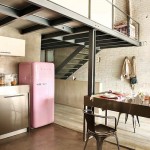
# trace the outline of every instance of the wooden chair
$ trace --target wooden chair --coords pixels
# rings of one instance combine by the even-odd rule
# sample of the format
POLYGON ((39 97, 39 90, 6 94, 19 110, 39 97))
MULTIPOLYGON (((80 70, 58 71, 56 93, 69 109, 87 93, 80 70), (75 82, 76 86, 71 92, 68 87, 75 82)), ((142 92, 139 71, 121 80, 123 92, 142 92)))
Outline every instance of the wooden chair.
POLYGON ((114 136, 116 139, 118 150, 120 149, 118 139, 116 132, 116 118, 113 116, 103 116, 94 114, 92 110, 88 109, 87 109, 85 110, 84 111, 84 116, 87 123, 87 136, 85 144, 84 149, 85 150, 89 139, 90 139, 91 136, 95 138, 96 140, 97 146, 97 150, 102 150, 103 141, 108 137, 110 136, 114 136), (108 126, 103 124, 97 124, 95 123, 95 119, 96 117, 106 119, 106 118, 108 119, 112 119, 114 120, 114 124, 113 127, 108 126))

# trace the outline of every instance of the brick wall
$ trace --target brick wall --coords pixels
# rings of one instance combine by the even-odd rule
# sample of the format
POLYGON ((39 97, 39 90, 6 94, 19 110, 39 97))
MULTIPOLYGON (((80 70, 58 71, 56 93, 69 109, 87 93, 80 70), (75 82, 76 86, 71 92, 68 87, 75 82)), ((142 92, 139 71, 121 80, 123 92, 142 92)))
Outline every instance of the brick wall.
MULTIPOLYGON (((99 52, 96 57, 100 57, 101 61, 100 62, 96 62, 96 81, 104 83, 103 84, 103 90, 108 90, 110 89, 120 91, 131 92, 131 89, 129 84, 128 81, 121 81, 120 78, 120 74, 123 61, 125 56, 128 56, 130 59, 132 56, 136 56, 136 60, 137 72, 138 83, 135 87, 135 91, 138 92, 138 91, 149 92, 150 95, 150 32, 150 1, 146 0, 132 0, 132 13, 133 17, 136 21, 140 23, 140 40, 144 46, 138 47, 114 48, 115 49, 106 49, 99 52)), ((87 75, 88 64, 87 63, 82 67, 78 70, 78 71, 74 73, 74 76, 79 80, 87 81, 88 76, 87 75)), ((72 79, 72 77, 69 78, 72 79)))

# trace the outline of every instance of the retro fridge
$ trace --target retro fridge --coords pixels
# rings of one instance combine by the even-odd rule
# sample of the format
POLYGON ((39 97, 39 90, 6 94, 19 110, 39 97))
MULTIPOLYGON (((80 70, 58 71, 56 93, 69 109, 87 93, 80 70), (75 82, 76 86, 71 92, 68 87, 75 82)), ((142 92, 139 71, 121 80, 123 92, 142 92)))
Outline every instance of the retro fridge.
POLYGON ((54 122, 54 65, 53 63, 37 62, 24 62, 19 64, 19 84, 26 84, 30 85, 30 124, 31 128, 35 128, 43 126, 51 123, 54 122))

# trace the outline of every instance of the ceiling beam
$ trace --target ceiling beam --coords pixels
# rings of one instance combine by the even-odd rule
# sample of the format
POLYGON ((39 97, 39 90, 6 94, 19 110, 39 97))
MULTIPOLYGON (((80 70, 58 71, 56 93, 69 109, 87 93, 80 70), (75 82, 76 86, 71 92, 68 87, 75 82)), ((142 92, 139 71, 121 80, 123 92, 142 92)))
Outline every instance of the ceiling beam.
POLYGON ((24 16, 28 15, 27 16, 35 13, 41 10, 42 8, 38 6, 34 5, 28 5, 28 6, 20 10, 19 11, 19 15, 20 17, 24 16))
MULTIPOLYGON (((65 25, 60 25, 63 24, 64 24, 70 21, 71 21, 73 20, 64 17, 51 20, 39 17, 40 16, 31 15, 24 18, 26 18, 26 19, 33 22, 41 25, 43 25, 43 28, 47 27, 51 27, 57 29, 58 29, 67 33, 71 33, 73 32, 72 28, 69 27, 65 25)), ((35 31, 35 27, 34 26, 32 31, 32 26, 31 26, 27 28, 29 28, 30 29, 25 28, 20 30, 21 33, 23 34, 35 31)), ((42 29, 42 26, 41 27, 40 29, 42 29)), ((38 26, 40 25, 36 25, 38 26)), ((38 27, 37 28, 38 31, 38 27)))
POLYGON ((100 49, 105 49, 112 48, 125 47, 129 47, 134 46, 134 45, 127 43, 129 44, 125 44, 113 45, 108 45, 100 46, 100 49))
POLYGON ((67 43, 64 43, 64 44, 53 46, 45 46, 43 47, 42 45, 41 50, 47 50, 60 48, 71 47, 78 46, 80 45, 71 44, 67 43))
MULTIPOLYGON (((112 41, 114 40, 98 40, 100 41, 96 41, 96 44, 100 46, 102 45, 100 44, 108 44, 106 45, 113 44, 118 44, 122 43, 126 44, 127 42, 126 41, 116 40, 112 41)), ((89 42, 85 42, 85 45, 89 45, 89 42)))
MULTIPOLYGON (((28 15, 30 16, 25 16, 25 20, 26 18, 28 20, 36 23, 44 26, 48 26, 46 27, 50 26, 50 21, 47 19, 45 19, 41 17, 34 15, 28 15)), ((23 30, 23 29, 22 28, 22 30, 23 30)))
POLYGON ((123 44, 130 44, 125 41, 121 41, 119 42, 109 42, 105 43, 107 42, 101 43, 103 42, 98 42, 97 41, 96 46, 101 46, 99 47, 103 46, 108 45, 106 46, 112 45, 110 46, 115 46, 123 44))
POLYGON ((0 4, 0 13, 2 13, 2 14, 16 18, 20 17, 19 16, 19 11, 17 9, 13 8, 0 4))
POLYGON ((88 31, 89 33, 90 28, 86 26, 82 26, 80 27, 72 28, 73 33, 71 34, 69 34, 65 32, 59 31, 51 33, 45 34, 42 35, 42 42, 44 40, 48 40, 54 37, 63 36, 61 37, 65 36, 67 38, 65 39, 63 40, 69 40, 74 39, 70 37, 70 38, 67 36, 71 36, 75 34, 80 34, 78 33, 83 34, 87 33, 87 37, 88 35, 88 31))
POLYGON ((7 17, 6 17, 0 20, 0 26, 4 26, 10 23, 16 19, 16 18, 9 16, 7 17))
POLYGON ((68 35, 67 35, 62 38, 65 40, 75 39, 88 37, 89 35, 89 31, 85 32, 87 33, 80 33, 68 35))
POLYGON ((52 33, 47 34, 43 34, 42 37, 42 41, 48 40, 54 38, 52 37, 57 37, 69 34, 63 31, 57 31, 52 33))
POLYGON ((19 10, 12 7, 7 6, 2 4, 0 4, 0 13, 9 16, 2 19, 1 20, 2 23, 0 23, 1 26, 3 26, 10 23, 18 18, 21 18, 32 14, 40 10, 41 8, 37 6, 31 5, 28 6, 24 8, 19 10))
POLYGON ((64 24, 72 21, 72 19, 65 17, 59 17, 61 18, 54 19, 50 21, 50 25, 53 26, 64 24))
POLYGON ((21 34, 29 33, 37 30, 47 28, 45 26, 41 25, 34 25, 29 27, 22 29, 24 30, 19 31, 21 32, 21 34))
MULTIPOLYGON (((42 9, 41 7, 33 5, 30 5, 24 8, 19 10, 11 7, 0 4, 0 13, 7 15, 14 18, 13 20, 20 18, 20 17, 33 22, 39 24, 36 26, 31 26, 27 28, 22 29, 19 31, 23 34, 28 33, 39 29, 46 28, 43 26, 55 28, 68 33, 72 33, 73 32, 72 28, 68 27, 69 26, 62 25, 60 25, 68 22, 73 20, 66 17, 63 17, 52 20, 50 20, 37 16, 31 14, 33 14, 42 9)), ((5 21, 6 22, 7 24, 11 22, 10 19, 11 18, 6 18, 5 21), (7 23, 6 20, 7 20, 8 20, 7 23)), ((4 21, 3 24, 4 26, 4 21)))

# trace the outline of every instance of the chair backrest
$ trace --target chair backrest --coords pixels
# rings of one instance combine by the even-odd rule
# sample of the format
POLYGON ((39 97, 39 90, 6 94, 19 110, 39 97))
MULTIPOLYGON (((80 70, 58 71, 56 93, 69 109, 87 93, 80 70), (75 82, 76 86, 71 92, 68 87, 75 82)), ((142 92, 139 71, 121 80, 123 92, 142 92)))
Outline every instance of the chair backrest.
POLYGON ((84 110, 84 116, 86 120, 87 124, 87 129, 93 132, 95 132, 95 117, 92 111, 93 110, 84 110))

